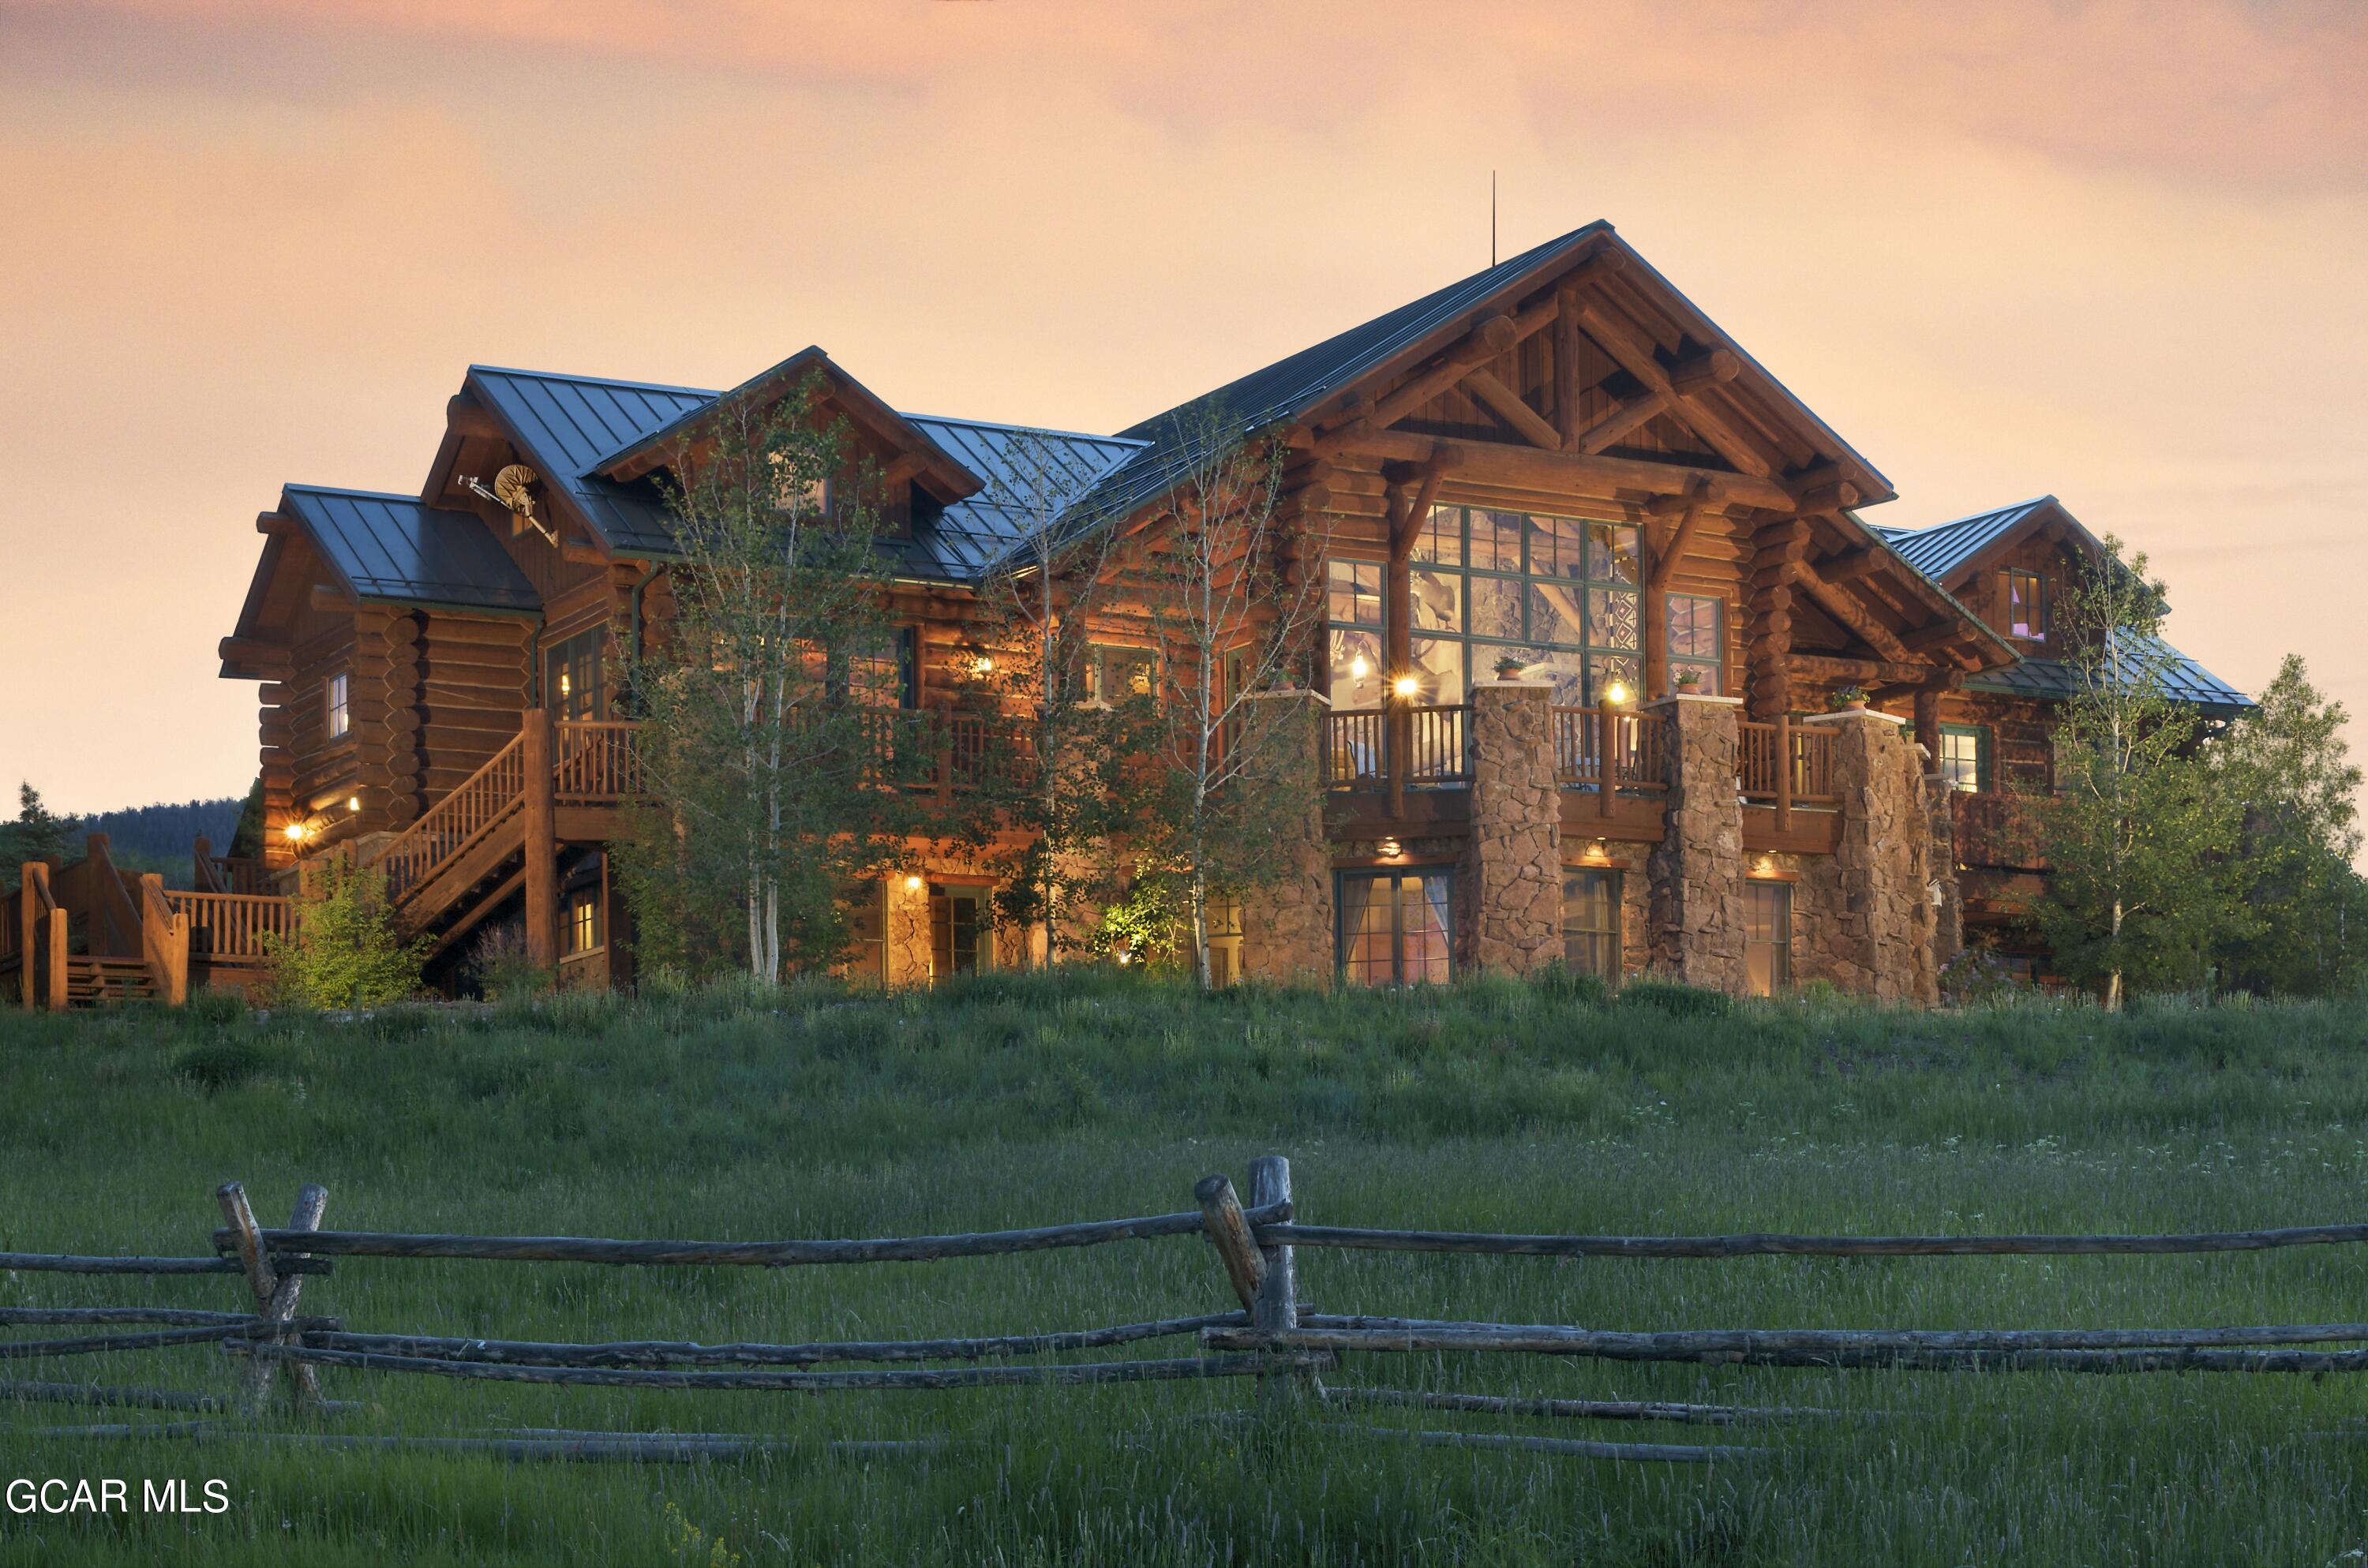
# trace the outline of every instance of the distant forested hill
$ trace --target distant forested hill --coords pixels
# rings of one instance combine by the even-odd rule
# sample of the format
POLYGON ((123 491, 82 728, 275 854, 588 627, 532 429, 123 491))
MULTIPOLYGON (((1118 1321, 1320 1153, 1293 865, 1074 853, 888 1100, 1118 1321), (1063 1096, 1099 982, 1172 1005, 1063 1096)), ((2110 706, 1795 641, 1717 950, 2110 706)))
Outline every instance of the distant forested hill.
POLYGON ((207 837, 217 854, 228 852, 244 801, 240 796, 177 802, 163 802, 97 813, 74 821, 72 842, 78 847, 82 835, 100 832, 108 835, 110 849, 120 862, 178 863, 185 871, 196 837, 207 837))

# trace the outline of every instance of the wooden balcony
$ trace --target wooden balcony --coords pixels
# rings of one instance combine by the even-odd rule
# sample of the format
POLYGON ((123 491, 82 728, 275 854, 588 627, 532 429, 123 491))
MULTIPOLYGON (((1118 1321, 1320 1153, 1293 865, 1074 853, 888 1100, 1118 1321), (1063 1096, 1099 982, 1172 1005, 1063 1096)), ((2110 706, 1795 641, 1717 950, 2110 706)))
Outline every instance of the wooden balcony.
POLYGON ((1600 791, 1605 785, 1607 756, 1611 787, 1615 792, 1660 793, 1668 790, 1669 726, 1661 716, 1577 707, 1556 707, 1551 710, 1557 778, 1564 788, 1600 791))
POLYGON ((1324 765, 1326 785, 1332 790, 1381 790, 1390 787, 1395 763, 1403 757, 1403 782, 1411 789, 1466 785, 1471 778, 1469 750, 1470 710, 1467 705, 1450 706, 1415 706, 1326 713, 1324 723, 1324 765))
POLYGON ((1748 803, 1828 806, 1838 803, 1840 796, 1834 781, 1833 745, 1835 735, 1831 730, 1782 723, 1743 721, 1738 723, 1739 764, 1738 791, 1748 803))

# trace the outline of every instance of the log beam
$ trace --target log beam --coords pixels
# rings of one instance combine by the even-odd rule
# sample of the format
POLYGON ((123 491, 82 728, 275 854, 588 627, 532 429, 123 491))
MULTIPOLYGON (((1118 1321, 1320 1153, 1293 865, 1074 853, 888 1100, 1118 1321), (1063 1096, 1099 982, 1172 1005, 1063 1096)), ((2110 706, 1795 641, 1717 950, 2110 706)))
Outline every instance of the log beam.
POLYGON ((1414 462, 1427 461, 1439 447, 1453 445, 1464 452, 1463 475, 1474 483, 1520 489, 1606 494, 1636 490, 1650 494, 1683 495, 1698 482, 1708 483, 1712 501, 1722 506, 1742 505, 1790 513, 1792 494, 1770 480, 1689 465, 1572 452, 1552 452, 1507 443, 1461 440, 1449 442, 1427 436, 1372 427, 1368 423, 1312 438, 1308 444, 1319 455, 1349 454, 1414 462))
POLYGON ((1519 331, 1511 318, 1497 312, 1483 318, 1440 358, 1411 377, 1375 404, 1369 417, 1374 426, 1384 429, 1464 380, 1470 372, 1513 347, 1519 331))
MULTIPOLYGON (((1675 411, 1678 417, 1700 433, 1725 459, 1745 473, 1765 480, 1773 474, 1773 466, 1757 446, 1709 408, 1680 392, 1649 348, 1611 315, 1611 307, 1600 299, 1582 297, 1578 304, 1580 324, 1606 351, 1648 390, 1678 400, 1683 406, 1675 411)), ((1717 382, 1714 378, 1698 383, 1697 392, 1717 382)))
POLYGON ((1486 369, 1474 369, 1465 376, 1462 387, 1533 446, 1549 450, 1559 450, 1561 444, 1559 432, 1531 408, 1509 387, 1486 369))
POLYGON ((1804 561, 1793 564, 1793 580, 1817 603, 1818 607, 1858 635, 1885 659, 1903 664, 1910 662, 1908 653, 1894 631, 1842 588, 1828 583, 1804 561))

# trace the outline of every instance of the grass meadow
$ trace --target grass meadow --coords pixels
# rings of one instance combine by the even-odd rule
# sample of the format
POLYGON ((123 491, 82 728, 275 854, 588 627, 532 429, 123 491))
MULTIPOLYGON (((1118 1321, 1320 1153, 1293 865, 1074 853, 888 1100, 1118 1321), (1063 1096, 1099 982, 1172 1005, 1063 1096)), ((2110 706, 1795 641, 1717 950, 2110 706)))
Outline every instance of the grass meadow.
MULTIPOLYGON (((2146 1007, 2118 1017, 2055 1004, 1935 1015, 1808 1000, 1693 1018, 1488 983, 1398 996, 1234 992, 1214 999, 1084 973, 876 999, 818 991, 392 1011, 355 1022, 199 1006, 185 1014, 0 1015, 0 1250, 202 1252, 219 1181, 238 1176, 274 1225, 307 1179, 327 1184, 332 1228, 752 1239, 936 1233, 1187 1210, 1197 1176, 1286 1153, 1308 1221, 1559 1232, 2169 1231, 2368 1221, 2368 1012, 2359 1006, 2146 1007)), ((547 1463, 276 1445, 246 1434, 168 1441, 57 1435, 54 1428, 180 1417, 0 1402, 0 1475, 223 1480, 233 1502, 223 1516, 0 1517, 0 1562, 53 1563, 2355 1563, 2368 1557, 2368 1378, 1841 1372, 1361 1354, 1327 1379, 1348 1384, 1835 1408, 1857 1419, 1735 1429, 1377 1410, 1334 1417, 1385 1426, 1764 1446, 1764 1456, 1702 1469, 1435 1447, 1207 1416, 1256 1403, 1245 1382, 808 1396, 483 1384, 324 1368, 327 1393, 370 1403, 324 1430, 449 1436, 522 1427, 748 1432, 799 1439, 764 1458, 683 1466, 547 1463), (953 1437, 928 1454, 835 1454, 832 1438, 953 1437)), ((2368 1255, 2354 1247, 2157 1258, 1587 1261, 1302 1251, 1302 1295, 1316 1310, 1605 1327, 2089 1327, 2368 1320, 2368 1255)), ((1212 1250, 1187 1237, 1008 1258, 770 1271, 348 1259, 303 1304, 363 1331, 554 1339, 908 1337, 1051 1330, 1224 1310, 1233 1304, 1212 1250)), ((242 1305, 235 1278, 100 1279, 0 1275, 0 1305, 242 1305)), ((207 1346, 7 1365, 6 1375, 233 1392, 237 1365, 207 1346)), ((1098 1355, 1189 1354, 1173 1340, 1098 1355)))

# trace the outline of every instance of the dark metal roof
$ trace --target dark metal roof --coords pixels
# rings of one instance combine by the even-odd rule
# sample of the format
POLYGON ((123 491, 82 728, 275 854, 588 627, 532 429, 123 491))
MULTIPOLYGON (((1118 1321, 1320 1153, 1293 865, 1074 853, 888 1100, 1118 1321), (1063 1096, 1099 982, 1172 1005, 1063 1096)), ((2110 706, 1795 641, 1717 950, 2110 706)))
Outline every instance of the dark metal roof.
MULTIPOLYGON (((1955 575, 2039 513, 2053 512, 2078 535, 2098 557, 2105 557, 2104 546, 2052 494, 1918 529, 1878 527, 1874 529, 1894 551, 1936 585, 1955 575)), ((2135 675, 2149 665, 2161 669, 2169 696, 2214 713, 2233 713, 2254 706, 2246 696, 2160 638, 2136 640, 2120 663, 2123 675, 2135 675)), ((2014 664, 1967 677, 1966 688, 2048 699, 2069 698, 2080 689, 2077 672, 2060 659, 2021 657, 2014 664)))
MULTIPOLYGON (((2256 706, 2246 696, 2159 638, 2134 638, 2117 663, 2122 676, 2135 677, 2150 666, 2161 670, 2167 696, 2214 714, 2234 714, 2256 706)), ((2080 689, 2080 676, 2071 665, 2060 659, 2026 657, 2010 665, 1967 677, 1966 689, 2049 699, 2061 699, 2076 695, 2080 689)))
POLYGON ((654 484, 620 485, 592 475, 600 460, 714 400, 715 392, 699 389, 472 365, 468 384, 517 436, 547 484, 562 489, 613 553, 634 558, 672 553, 666 507, 654 484))
POLYGON ((946 508, 933 524, 917 524, 905 553, 908 566, 934 579, 959 583, 976 580, 1035 531, 1036 518, 1047 508, 1058 517, 1101 478, 1146 447, 1142 440, 907 414, 905 419, 960 464, 984 481, 983 490, 946 508))
POLYGON ((1939 585, 1953 575, 1957 570, 2040 510, 2052 506, 2062 509, 2053 495, 2044 495, 2001 508, 1917 529, 1872 525, 1896 551, 1928 579, 1939 585))
POLYGON ((284 510, 294 517, 331 570, 360 600, 460 607, 507 612, 537 612, 542 604, 536 590, 481 519, 471 514, 427 508, 415 496, 289 484, 284 489, 284 510))

